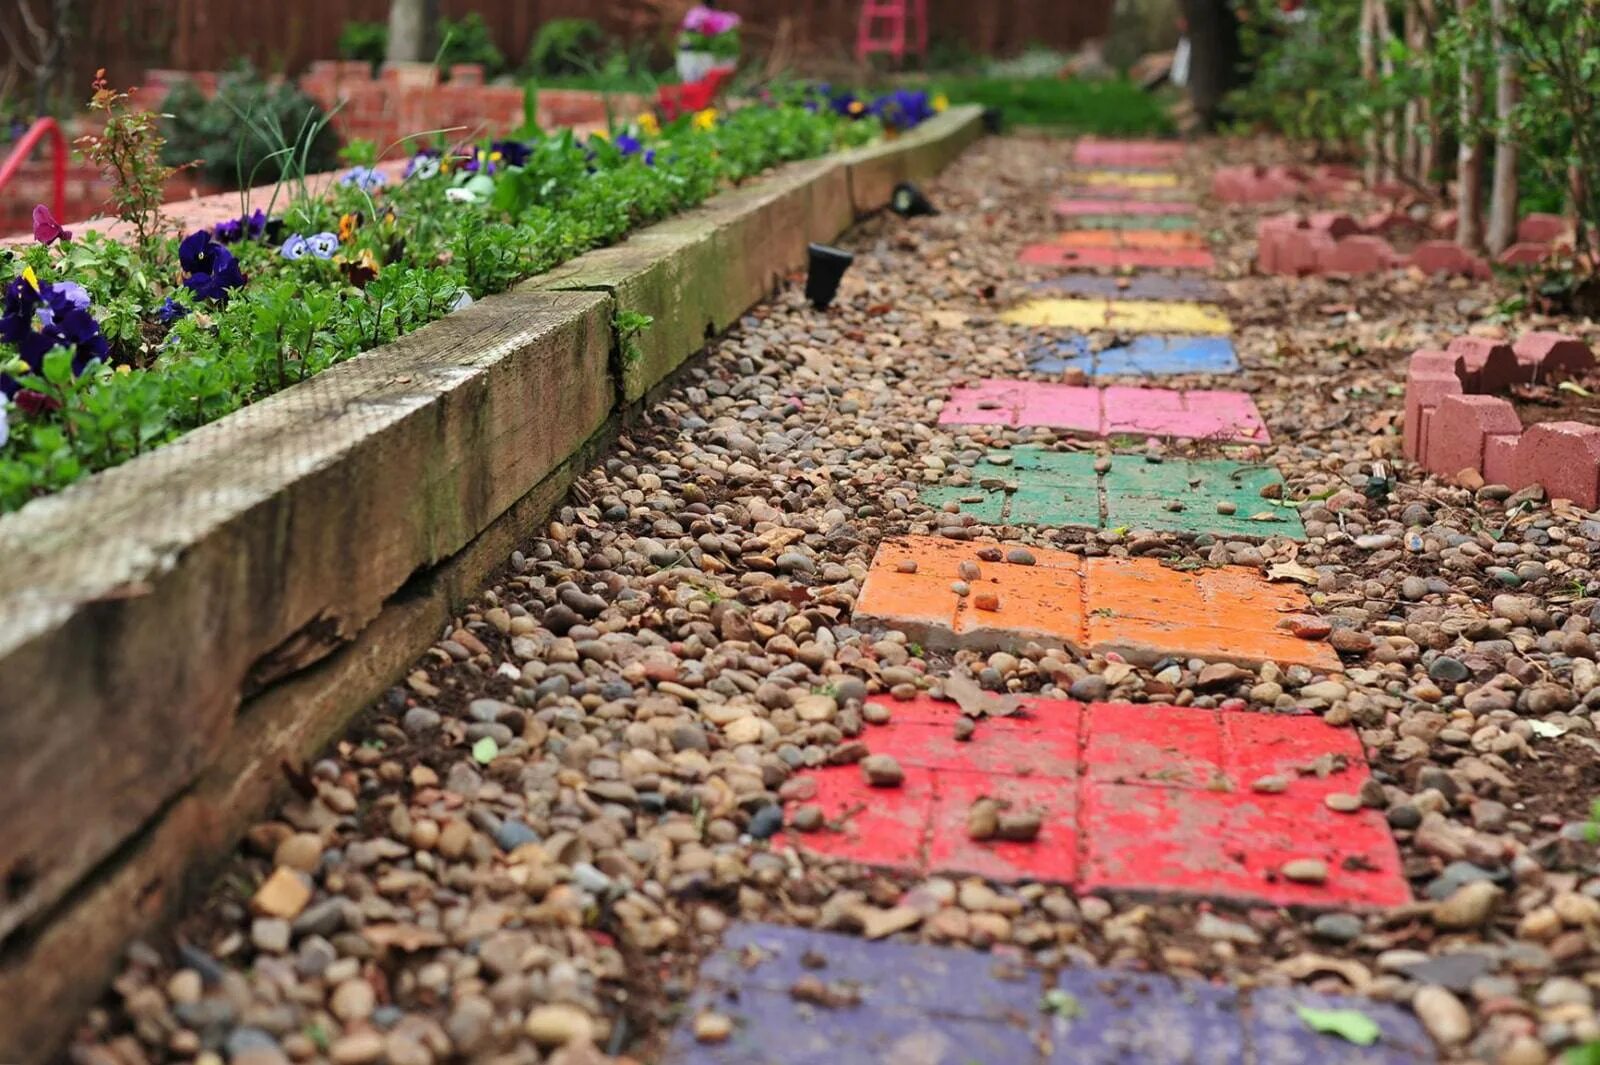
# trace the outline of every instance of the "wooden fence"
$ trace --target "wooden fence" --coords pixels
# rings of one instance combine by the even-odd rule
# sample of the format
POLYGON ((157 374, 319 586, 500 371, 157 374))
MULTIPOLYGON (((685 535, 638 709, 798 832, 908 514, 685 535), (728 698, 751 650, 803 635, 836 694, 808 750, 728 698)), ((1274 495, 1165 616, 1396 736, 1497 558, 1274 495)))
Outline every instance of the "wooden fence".
MULTIPOLYGON (((387 18, 388 0, 279 0, 275 3, 198 0, 74 0, 76 33, 67 51, 66 84, 86 95, 95 68, 105 66, 116 84, 136 83, 148 67, 220 70, 239 57, 248 57, 262 69, 298 73, 314 60, 335 58, 338 34, 347 21, 378 21, 387 18)), ((980 54, 1008 55, 1036 43, 1067 51, 1108 30, 1112 0, 928 0, 933 41, 955 43, 980 54)), ((475 10, 487 21, 495 41, 514 66, 520 64, 541 23, 559 17, 595 18, 616 36, 634 42, 666 43, 686 0, 459 0, 441 0, 442 14, 453 19, 475 10)), ((732 0, 721 5, 745 16, 747 49, 758 55, 776 48, 781 55, 839 60, 851 54, 861 0, 732 0)), ((0 20, 21 29, 15 1, 0 2, 0 20)), ((49 0, 21 0, 44 17, 49 0)))

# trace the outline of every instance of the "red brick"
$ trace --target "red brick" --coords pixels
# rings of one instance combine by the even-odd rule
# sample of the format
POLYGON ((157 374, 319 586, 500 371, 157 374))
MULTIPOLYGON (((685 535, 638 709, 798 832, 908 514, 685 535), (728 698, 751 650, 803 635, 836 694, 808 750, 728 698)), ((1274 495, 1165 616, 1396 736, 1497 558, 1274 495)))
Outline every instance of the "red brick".
POLYGON ((1524 377, 1524 373, 1510 345, 1487 338, 1462 335, 1451 340, 1446 350, 1458 358, 1456 372, 1463 382, 1465 391, 1476 393, 1500 393, 1524 377))
POLYGON ((1317 266, 1318 273, 1351 274, 1368 274, 1384 271, 1392 266, 1396 254, 1388 241, 1376 236, 1352 235, 1339 240, 1318 257, 1317 266))
POLYGON ((1519 221, 1516 234, 1518 242, 1545 243, 1556 241, 1569 233, 1570 227, 1566 219, 1558 215, 1546 213, 1535 213, 1526 216, 1519 221))
POLYGON ((1513 347, 1516 358, 1523 365, 1525 374, 1524 380, 1533 381, 1566 378, 1579 376, 1594 368, 1595 359, 1591 348, 1576 338, 1569 335, 1551 331, 1528 332, 1518 339, 1513 347))
POLYGON ((1512 266, 1536 265, 1546 260, 1551 255, 1551 248, 1549 244, 1538 242, 1518 242, 1508 247, 1496 258, 1501 265, 1512 266))
POLYGON ((1517 434, 1523 428, 1510 402, 1497 396, 1477 395, 1445 396, 1432 417, 1423 457, 1424 464, 1435 473, 1448 476, 1469 468, 1481 471, 1484 464, 1485 438, 1492 434, 1517 434))
POLYGON ((484 84, 485 78, 485 72, 482 64, 468 63, 452 65, 449 70, 449 84, 462 87, 467 86, 480 86, 484 84))
POLYGON ((1484 462, 1481 472, 1486 483, 1504 485, 1509 485, 1518 479, 1517 462, 1517 451, 1520 438, 1520 434, 1492 434, 1486 438, 1484 462))
POLYGON ((1445 273, 1479 277, 1490 277, 1489 267, 1481 258, 1466 251, 1452 241, 1434 240, 1421 243, 1412 251, 1411 264, 1427 274, 1445 273))
POLYGON ((1323 233, 1337 240, 1341 238, 1361 234, 1361 227, 1354 218, 1345 213, 1333 211, 1317 211, 1309 217, 1309 227, 1313 230, 1323 233))
POLYGON ((1454 358, 1443 352, 1425 350, 1414 353, 1408 373, 1405 394, 1405 415, 1403 433, 1403 449, 1406 457, 1420 462, 1423 451, 1425 412, 1434 408, 1445 396, 1463 394, 1464 388, 1454 369, 1454 358))
POLYGON ((1536 424, 1524 431, 1517 447, 1517 488, 1536 483, 1541 484, 1551 498, 1567 498, 1586 510, 1600 506, 1600 427, 1569 421, 1536 424))

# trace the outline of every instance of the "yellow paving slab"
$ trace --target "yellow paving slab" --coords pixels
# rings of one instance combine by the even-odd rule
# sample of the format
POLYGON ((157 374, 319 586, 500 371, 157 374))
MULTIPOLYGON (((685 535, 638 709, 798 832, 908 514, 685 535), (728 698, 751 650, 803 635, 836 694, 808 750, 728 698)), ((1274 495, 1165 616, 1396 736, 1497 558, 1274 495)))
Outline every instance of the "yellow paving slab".
POLYGON ((1040 299, 1026 302, 1004 313, 1002 319, 1008 323, 1082 330, 1124 329, 1136 332, 1225 335, 1232 332, 1232 324, 1226 315, 1213 305, 1190 302, 1165 302, 1145 300, 1106 301, 1091 299, 1040 299))
POLYGON ((1078 174, 1078 183, 1093 186, 1117 186, 1148 189, 1163 188, 1176 188, 1179 184, 1179 174, 1167 172, 1129 172, 1096 170, 1078 174))

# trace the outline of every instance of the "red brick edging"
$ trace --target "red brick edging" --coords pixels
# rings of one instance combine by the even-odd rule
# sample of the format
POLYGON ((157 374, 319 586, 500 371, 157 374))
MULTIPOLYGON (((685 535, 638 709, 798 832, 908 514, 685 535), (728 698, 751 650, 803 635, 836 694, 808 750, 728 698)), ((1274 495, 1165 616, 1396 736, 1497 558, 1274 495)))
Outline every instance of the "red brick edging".
MULTIPOLYGON (((1489 261, 1448 239, 1423 240, 1409 254, 1398 252, 1383 234, 1412 221, 1403 214, 1381 211, 1360 221, 1350 215, 1334 211, 1319 211, 1304 217, 1294 212, 1264 218, 1258 225, 1258 264, 1262 272, 1300 276, 1311 274, 1367 274, 1413 266, 1429 274, 1445 273, 1487 278, 1491 274, 1489 261)), ((1496 261, 1503 265, 1526 265, 1544 261, 1567 231, 1566 221, 1558 216, 1535 214, 1520 220, 1516 242, 1499 255, 1496 261)))
POLYGON ((1540 483, 1551 497, 1566 498, 1589 510, 1600 506, 1600 427, 1573 421, 1539 423, 1525 429, 1510 401, 1495 395, 1515 384, 1570 377, 1591 369, 1596 364, 1592 350, 1576 338, 1555 332, 1529 332, 1512 344, 1476 337, 1456 337, 1444 350, 1422 349, 1410 356, 1405 393, 1404 454, 1434 473, 1450 477, 1470 468, 1480 473, 1485 482, 1509 485, 1513 490, 1540 483))
POLYGON ((1342 199, 1359 186, 1359 175, 1355 168, 1331 165, 1318 166, 1309 171, 1299 167, 1284 165, 1245 165, 1218 167, 1212 174, 1211 194, 1221 202, 1231 204, 1263 204, 1304 198, 1318 201, 1342 199))

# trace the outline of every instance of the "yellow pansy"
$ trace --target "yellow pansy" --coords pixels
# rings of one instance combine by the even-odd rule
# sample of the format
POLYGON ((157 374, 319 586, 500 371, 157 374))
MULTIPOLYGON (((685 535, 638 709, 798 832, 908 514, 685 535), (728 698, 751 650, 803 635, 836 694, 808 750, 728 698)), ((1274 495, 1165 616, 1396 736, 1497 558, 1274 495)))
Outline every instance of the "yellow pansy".
POLYGON ((648 135, 654 135, 659 134, 660 130, 659 122, 653 112, 643 112, 638 116, 636 121, 640 131, 648 135))
POLYGON ((718 111, 714 108, 707 108, 696 113, 693 119, 693 126, 698 129, 705 130, 714 129, 717 123, 718 111))
POLYGON ((854 115, 860 115, 865 109, 865 104, 859 100, 855 100, 850 103, 847 108, 849 112, 854 115))
POLYGON ((947 110, 949 105, 948 97, 942 93, 938 93, 932 98, 931 105, 935 112, 943 112, 947 110))
POLYGON ((609 131, 605 129, 595 129, 590 135, 591 139, 596 139, 602 141, 610 141, 610 136, 609 131))

